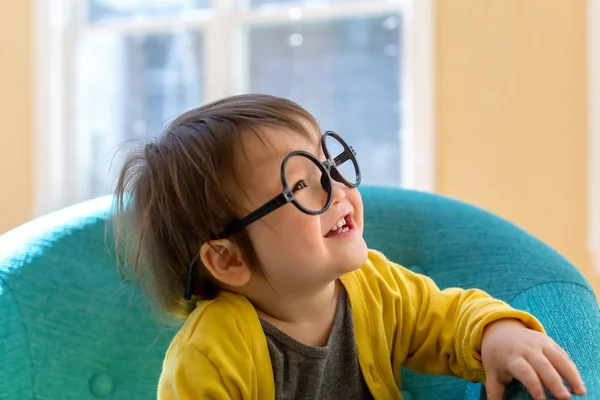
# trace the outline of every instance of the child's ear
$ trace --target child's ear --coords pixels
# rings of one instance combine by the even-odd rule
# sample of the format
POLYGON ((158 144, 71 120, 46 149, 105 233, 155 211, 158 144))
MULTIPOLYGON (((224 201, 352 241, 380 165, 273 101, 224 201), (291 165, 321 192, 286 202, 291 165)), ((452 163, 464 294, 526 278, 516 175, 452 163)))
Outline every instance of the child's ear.
POLYGON ((250 279, 251 275, 251 271, 246 263, 238 246, 227 239, 220 239, 209 242, 203 244, 200 250, 200 257, 204 265, 216 279, 227 285, 238 287, 244 286, 250 279))

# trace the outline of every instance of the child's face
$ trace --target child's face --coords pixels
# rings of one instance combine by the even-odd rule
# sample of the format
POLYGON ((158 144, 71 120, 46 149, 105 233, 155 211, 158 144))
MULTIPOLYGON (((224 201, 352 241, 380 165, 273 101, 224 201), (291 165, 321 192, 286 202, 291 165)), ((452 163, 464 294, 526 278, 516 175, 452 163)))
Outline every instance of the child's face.
MULTIPOLYGON (((289 294, 303 292, 312 288, 316 289, 335 280, 344 274, 360 267, 367 260, 367 246, 362 236, 363 228, 363 208, 361 196, 356 188, 349 188, 340 183, 333 181, 333 200, 329 209, 320 215, 308 215, 289 203, 250 225, 246 228, 261 264, 260 267, 271 286, 281 293, 289 294), (339 234, 330 233, 337 222, 345 218, 349 231, 339 234)), ((241 166, 244 188, 248 195, 248 199, 242 199, 244 207, 249 210, 254 210, 282 192, 280 173, 282 160, 293 150, 304 150, 314 155, 321 160, 325 160, 317 132, 311 139, 299 134, 268 129, 262 140, 253 135, 247 135, 244 144, 248 158, 241 166)), ((288 182, 292 187, 294 182, 288 182)))

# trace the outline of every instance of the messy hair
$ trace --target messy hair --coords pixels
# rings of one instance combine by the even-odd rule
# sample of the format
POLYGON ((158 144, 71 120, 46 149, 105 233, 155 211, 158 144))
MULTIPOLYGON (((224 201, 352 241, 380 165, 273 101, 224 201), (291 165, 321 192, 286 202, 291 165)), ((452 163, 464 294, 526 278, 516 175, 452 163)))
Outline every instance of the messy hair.
MULTIPOLYGON (((128 151, 118 178, 114 198, 115 234, 117 258, 125 261, 118 264, 131 271, 146 293, 159 308, 171 315, 185 318, 193 309, 197 300, 214 299, 220 288, 200 259, 193 278, 192 301, 184 301, 184 290, 190 262, 198 255, 202 244, 215 239, 224 228, 242 216, 238 191, 231 190, 232 186, 242 190, 233 160, 240 152, 242 135, 253 134, 260 135, 264 128, 275 128, 311 135, 308 126, 318 129, 318 125, 310 113, 292 101, 274 96, 257 94, 246 94, 226 98, 183 113, 170 123, 158 138, 128 151)), ((229 238, 240 247, 243 256, 250 267, 259 270, 258 260, 246 231, 242 230, 229 238)))

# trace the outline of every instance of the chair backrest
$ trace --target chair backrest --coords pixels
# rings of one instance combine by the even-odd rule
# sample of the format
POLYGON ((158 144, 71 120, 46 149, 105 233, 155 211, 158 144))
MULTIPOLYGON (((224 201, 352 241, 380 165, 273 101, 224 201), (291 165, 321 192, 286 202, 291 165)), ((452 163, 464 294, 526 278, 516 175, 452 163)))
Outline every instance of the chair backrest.
MULTIPOLYGON (((112 245, 105 242, 105 225, 110 216, 110 198, 100 198, 53 213, 30 222, 0 237, 0 399, 150 399, 156 397, 156 386, 166 348, 177 327, 157 320, 137 286, 117 274, 113 257, 108 250, 112 245)), ((434 195, 395 189, 361 188, 365 206, 365 237, 370 247, 383 251, 390 259, 432 277, 440 286, 478 287, 508 301, 532 286, 556 280, 587 286, 585 280, 571 265, 554 251, 513 225, 477 208, 434 195)), ((421 393, 430 393, 436 399, 463 398, 467 382, 449 378, 425 377, 407 372, 402 377, 407 400, 421 393)))
MULTIPOLYGON (((431 277, 440 288, 456 287, 467 288, 480 288, 493 296, 509 303, 522 294, 530 295, 530 289, 535 287, 544 288, 546 284, 571 284, 584 289, 585 296, 578 300, 590 307, 585 317, 589 316, 592 324, 598 324, 598 310, 591 287, 578 270, 557 252, 520 228, 509 222, 477 207, 436 195, 392 188, 366 188, 362 192, 365 211, 365 239, 370 247, 380 250, 390 259, 414 271, 431 277)), ((406 370, 401 373, 405 399, 443 399, 480 398, 466 381, 447 377, 424 376, 406 370)), ((551 299, 552 316, 543 315, 559 321, 567 310, 568 302, 562 303, 560 299, 551 299)), ((545 298, 532 299, 538 302, 541 313, 545 314, 548 303, 545 298)), ((563 332, 557 334, 572 340, 567 332, 574 329, 567 324, 562 324, 563 332)), ((539 316, 534 306, 526 310, 539 316)))
POLYGON ((159 323, 149 308, 138 287, 125 281, 117 274, 113 256, 109 254, 105 240, 105 226, 110 210, 110 198, 101 198, 65 209, 30 222, 0 237, 0 394, 0 399, 88 399, 108 397, 122 399, 150 399, 156 397, 156 385, 164 352, 174 332, 169 326, 159 323))

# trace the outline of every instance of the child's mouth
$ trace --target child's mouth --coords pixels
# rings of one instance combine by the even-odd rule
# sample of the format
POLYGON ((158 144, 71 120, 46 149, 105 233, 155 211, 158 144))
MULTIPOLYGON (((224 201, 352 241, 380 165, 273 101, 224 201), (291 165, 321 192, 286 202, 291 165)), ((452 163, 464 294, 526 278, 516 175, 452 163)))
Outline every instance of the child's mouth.
POLYGON ((331 229, 325 236, 327 238, 341 236, 353 230, 354 226, 352 222, 351 214, 347 214, 338 220, 331 229))

